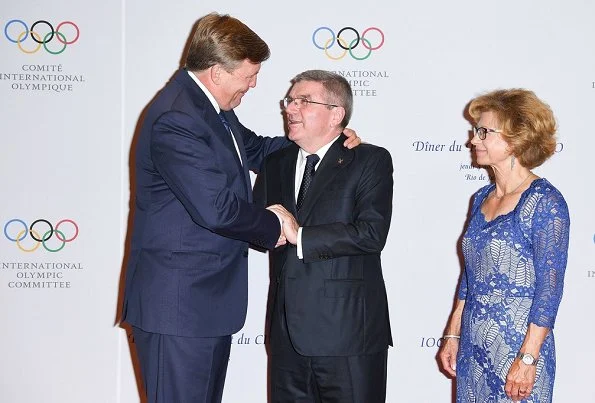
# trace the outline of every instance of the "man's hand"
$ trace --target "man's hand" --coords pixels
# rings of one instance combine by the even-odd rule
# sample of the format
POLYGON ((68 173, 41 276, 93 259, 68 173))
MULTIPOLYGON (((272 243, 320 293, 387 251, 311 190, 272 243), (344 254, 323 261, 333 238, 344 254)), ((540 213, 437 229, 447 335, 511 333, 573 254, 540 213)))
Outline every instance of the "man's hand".
POLYGON ((285 245, 287 242, 287 240, 285 236, 283 230, 283 226, 281 229, 281 233, 279 238, 275 246, 275 248, 285 245))
POLYGON ((276 214, 281 219, 282 223, 282 234, 289 243, 296 245, 297 243, 297 234, 299 227, 299 225, 296 220, 291 213, 286 210, 281 204, 275 204, 277 205, 272 205, 266 208, 276 214))
POLYGON ((358 145, 362 143, 361 138, 358 137, 356 132, 353 130, 348 128, 344 128, 343 132, 347 137, 343 145, 349 149, 351 149, 358 146, 358 145))
POLYGON ((281 229, 280 235, 278 240, 276 243, 275 248, 285 245, 287 242, 283 227, 283 223, 284 215, 279 213, 271 208, 266 208, 269 210, 274 213, 277 217, 278 218, 281 229))

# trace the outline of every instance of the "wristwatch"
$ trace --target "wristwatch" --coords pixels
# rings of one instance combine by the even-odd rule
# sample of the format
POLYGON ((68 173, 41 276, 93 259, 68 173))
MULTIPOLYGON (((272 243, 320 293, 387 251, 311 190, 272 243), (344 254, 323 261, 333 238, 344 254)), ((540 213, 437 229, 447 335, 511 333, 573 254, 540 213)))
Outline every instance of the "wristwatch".
POLYGON ((535 358, 532 354, 519 351, 516 358, 520 359, 524 364, 536 366, 539 358, 535 358))

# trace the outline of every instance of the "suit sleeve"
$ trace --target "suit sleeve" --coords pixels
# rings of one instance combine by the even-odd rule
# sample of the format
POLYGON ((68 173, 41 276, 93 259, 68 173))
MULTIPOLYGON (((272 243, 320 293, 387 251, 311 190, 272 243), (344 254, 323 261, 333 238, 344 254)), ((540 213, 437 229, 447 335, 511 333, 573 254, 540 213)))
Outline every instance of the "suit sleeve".
POLYGON ((208 128, 201 122, 184 113, 174 111, 163 114, 154 124, 151 142, 151 156, 156 168, 178 200, 183 204, 195 223, 223 236, 248 242, 258 246, 273 249, 280 233, 279 222, 275 214, 259 206, 249 203, 235 194, 228 186, 228 172, 218 165, 214 156, 218 151, 211 146, 211 140, 207 134, 208 128))
POLYGON ((267 164, 265 159, 262 165, 262 168, 258 174, 254 185, 253 192, 253 200, 254 204, 259 206, 266 207, 267 205, 267 180, 266 176, 267 168, 266 169, 267 164))
POLYGON ((369 254, 379 254, 384 247, 390 226, 392 207, 393 181, 392 175, 393 170, 391 157, 387 150, 378 147, 378 152, 372 153, 365 163, 355 196, 353 221, 345 223, 341 222, 303 227, 302 233, 303 261, 306 263, 346 256, 369 254))
POLYGON ((263 166, 266 156, 278 150, 287 146, 292 143, 284 136, 272 137, 264 137, 256 134, 242 125, 234 114, 238 127, 241 127, 241 135, 244 143, 247 159, 249 170, 259 174, 263 166))

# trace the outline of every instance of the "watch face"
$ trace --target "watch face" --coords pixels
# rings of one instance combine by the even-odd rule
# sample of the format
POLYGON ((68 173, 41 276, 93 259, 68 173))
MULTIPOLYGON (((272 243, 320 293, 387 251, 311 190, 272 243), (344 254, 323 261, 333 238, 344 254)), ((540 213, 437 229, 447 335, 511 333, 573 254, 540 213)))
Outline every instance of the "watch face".
POLYGON ((522 359, 523 363, 527 364, 528 365, 532 365, 535 361, 534 357, 530 354, 527 353, 523 354, 522 359))

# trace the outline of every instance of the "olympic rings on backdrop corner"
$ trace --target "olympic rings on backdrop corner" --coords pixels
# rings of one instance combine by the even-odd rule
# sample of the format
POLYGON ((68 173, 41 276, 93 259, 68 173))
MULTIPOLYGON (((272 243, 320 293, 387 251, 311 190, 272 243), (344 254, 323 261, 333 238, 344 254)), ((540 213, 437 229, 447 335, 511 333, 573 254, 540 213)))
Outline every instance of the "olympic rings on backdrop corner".
POLYGON ((80 33, 79 27, 73 21, 64 21, 58 24, 55 30, 51 23, 45 20, 39 20, 33 23, 30 29, 25 22, 19 19, 12 19, 5 24, 4 31, 5 37, 11 42, 16 43, 21 51, 28 54, 35 53, 43 46, 48 53, 56 55, 64 52, 67 46, 74 43, 79 39, 80 33), (68 40, 64 34, 59 30, 65 25, 71 25, 77 31, 74 39, 68 40), (16 38, 10 36, 9 31, 9 27, 15 24, 20 24, 24 28, 16 38), (63 46, 58 50, 50 50, 47 46, 48 43, 52 41, 55 37, 63 46), (40 34, 35 31, 35 27, 41 24, 45 25, 49 28, 49 32, 42 37, 40 34), (31 49, 26 49, 22 46, 24 41, 29 37, 38 44, 33 46, 31 49))
POLYGON ((372 51, 379 49, 383 46, 385 39, 383 31, 376 27, 370 27, 364 30, 361 35, 354 27, 343 27, 335 36, 335 32, 329 27, 322 26, 316 29, 312 35, 312 42, 317 48, 323 50, 328 58, 334 60, 338 60, 344 58, 348 52, 354 60, 364 60, 371 56, 372 51), (373 46, 370 40, 366 38, 366 34, 372 31, 375 31, 379 33, 381 38, 379 44, 373 46), (356 37, 348 44, 345 39, 341 38, 341 34, 347 31, 351 31, 356 37), (362 56, 355 55, 353 51, 360 43, 368 51, 362 56), (321 43, 317 41, 317 34, 322 31, 326 31, 330 34, 328 39, 325 40, 321 43), (338 55, 330 55, 329 50, 336 44, 344 51, 340 51, 338 55))
POLYGON ((57 252, 64 248, 65 245, 77 238, 79 231, 78 225, 72 219, 62 219, 54 227, 47 219, 36 219, 29 227, 23 220, 15 218, 7 221, 4 227, 4 234, 7 239, 15 243, 20 250, 24 252, 34 252, 41 244, 48 252, 57 252), (65 235, 59 228, 64 222, 73 225, 75 230, 74 235, 67 239, 65 235), (11 223, 18 223, 22 225, 24 229, 20 230, 14 237, 8 234, 8 228, 11 223), (57 239, 63 243, 55 249, 50 248, 46 243, 55 234, 57 239), (34 247, 27 249, 20 242, 25 239, 29 234, 36 243, 34 247), (34 229, 34 226, 39 223, 45 223, 49 228, 49 230, 45 231, 41 237, 40 233, 34 229))

